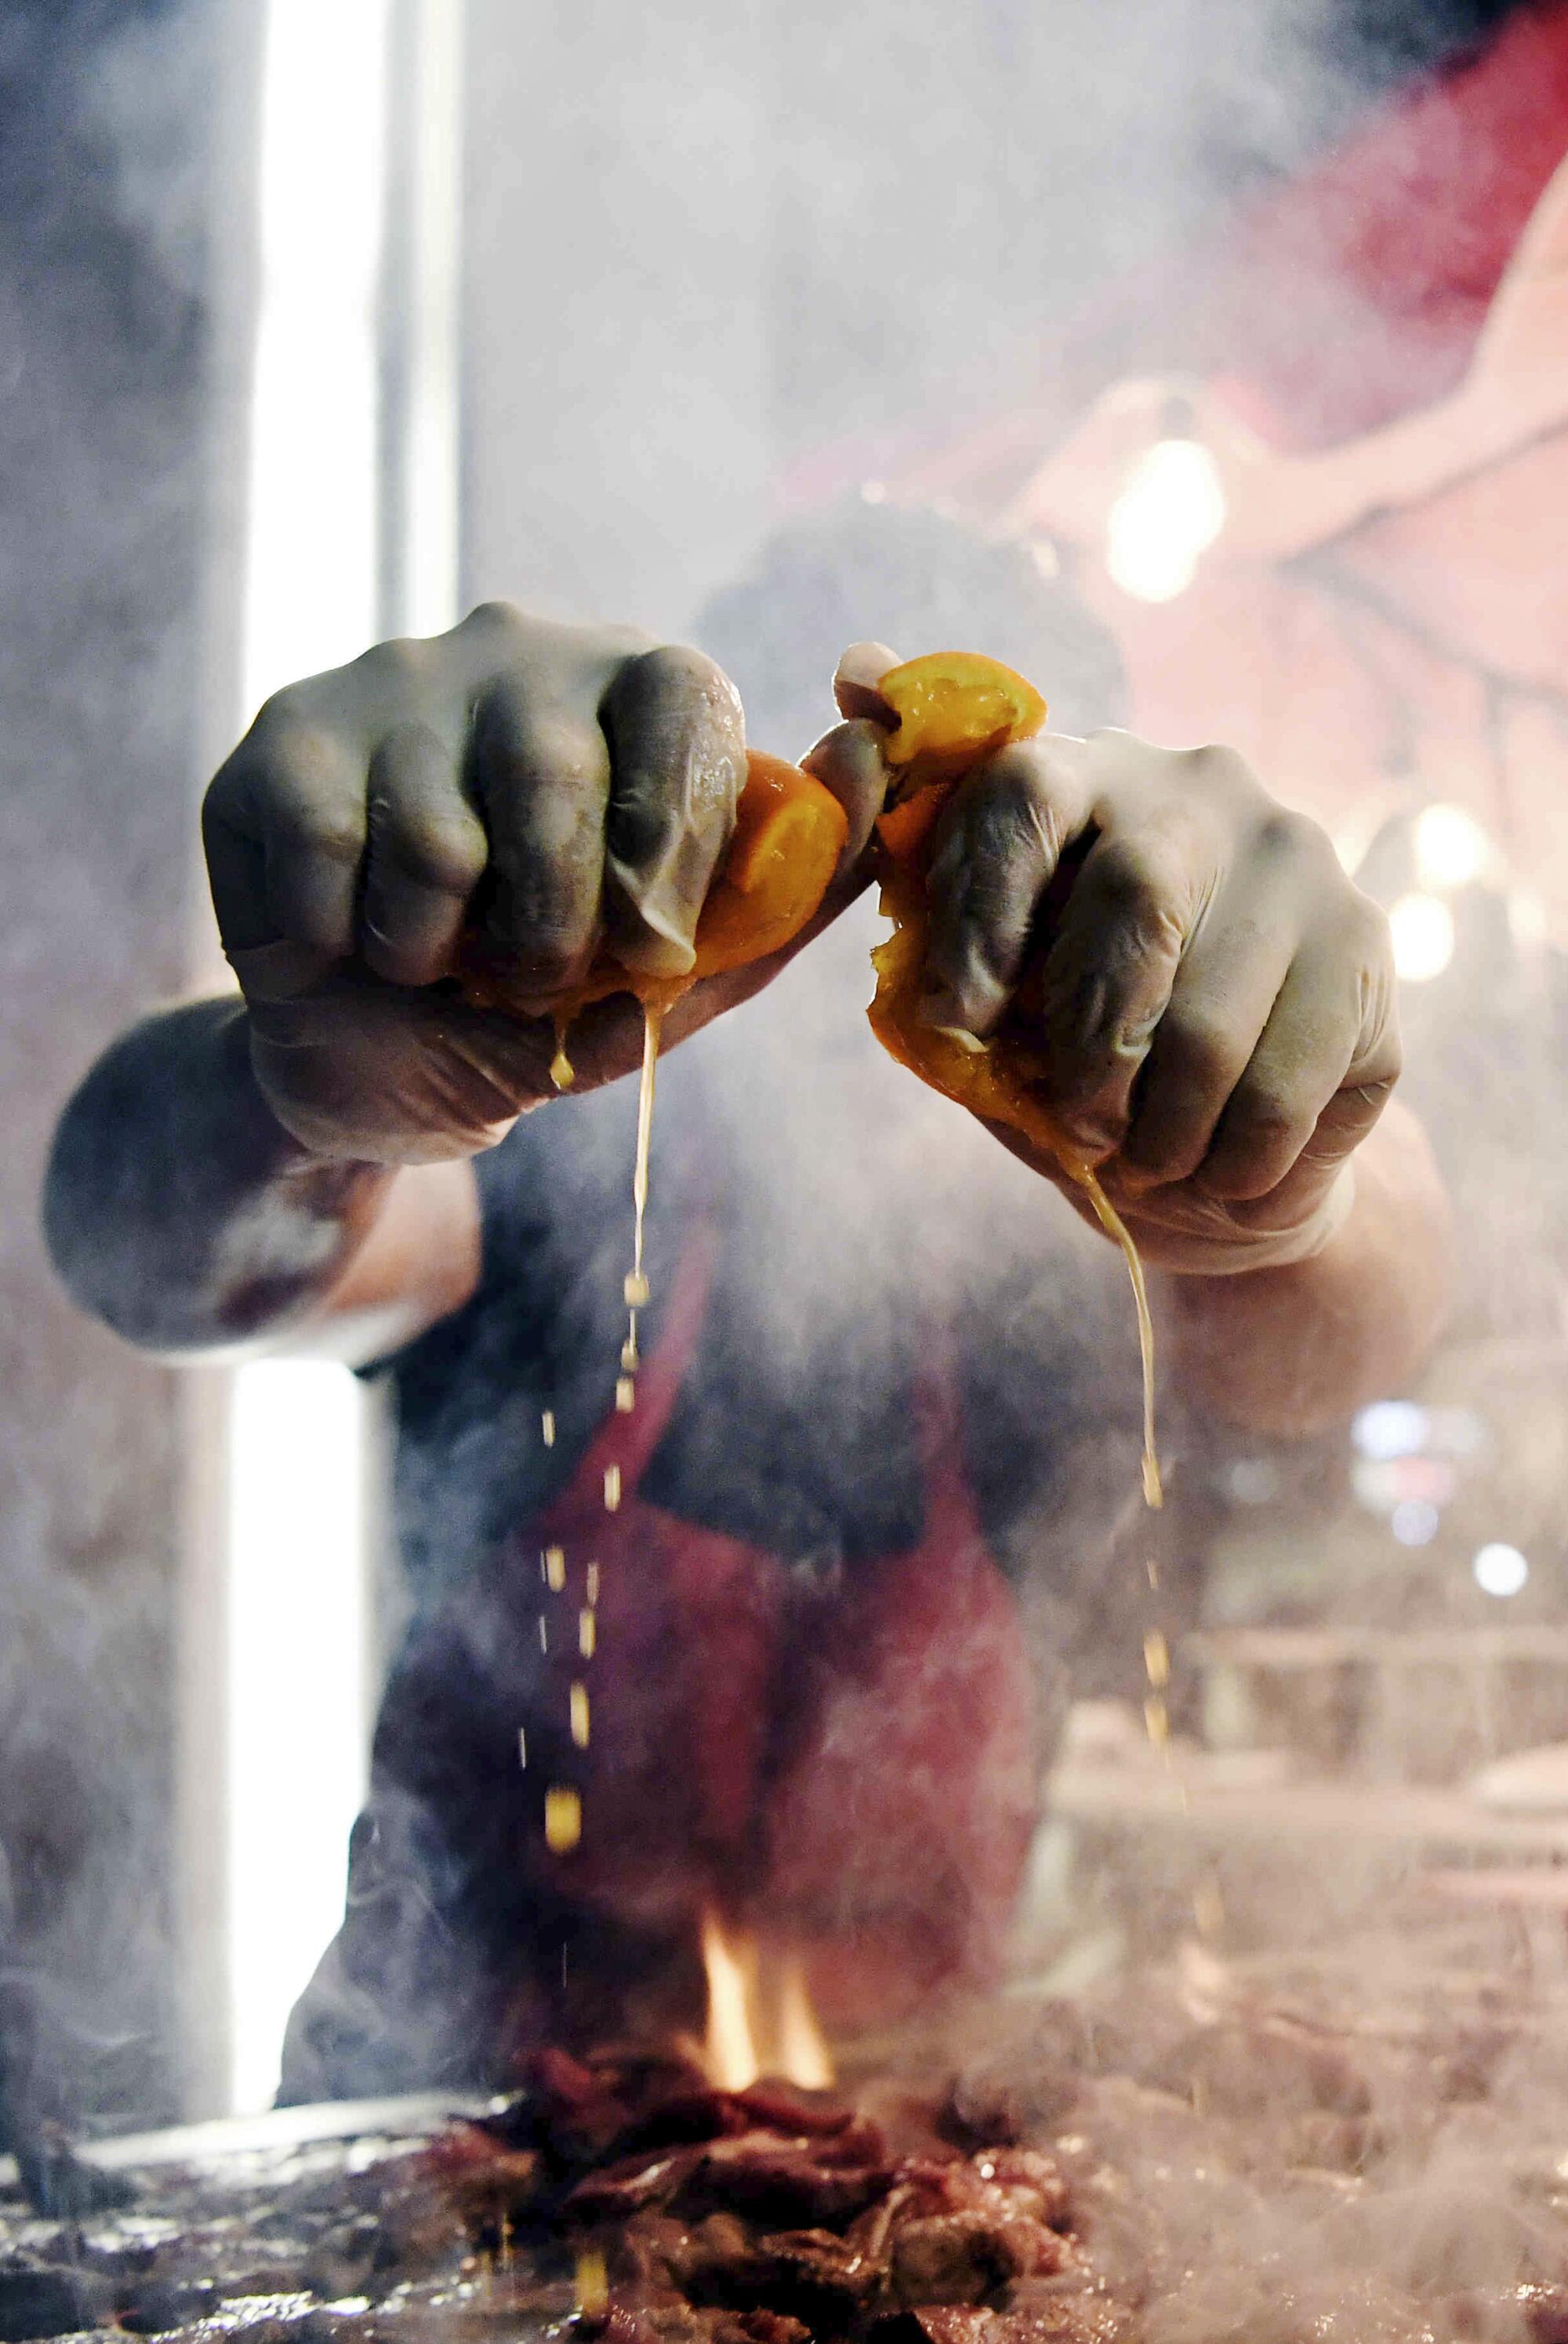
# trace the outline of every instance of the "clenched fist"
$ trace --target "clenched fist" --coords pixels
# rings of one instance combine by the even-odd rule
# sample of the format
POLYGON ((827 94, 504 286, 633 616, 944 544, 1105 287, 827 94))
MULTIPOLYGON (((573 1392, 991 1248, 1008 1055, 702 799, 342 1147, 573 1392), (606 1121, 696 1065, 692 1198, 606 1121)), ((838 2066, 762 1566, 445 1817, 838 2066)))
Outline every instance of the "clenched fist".
MULTIPOLYGON (((1223 1272, 1299 1260, 1325 1244, 1350 1207, 1349 1157, 1374 1125, 1401 1069, 1392 951, 1384 915, 1346 876, 1324 832, 1273 800, 1237 754, 1221 748, 1171 752, 1116 731, 1084 739, 1046 734, 1002 750, 963 779, 940 819, 926 879, 929 927, 925 1018, 931 1025, 1020 1056, 1053 1122, 1091 1163, 1151 1262, 1177 1270, 1223 1272)), ((848 722, 813 753, 812 771, 847 789, 874 732, 866 694, 894 657, 883 645, 859 645, 845 657, 838 686, 848 722)), ((1050 1155, 999 1125, 998 1136, 1036 1165, 1087 1215, 1084 1194, 1050 1155)))
MULTIPOLYGON (((248 1004, 253 1069, 282 1124, 315 1154, 391 1164, 466 1156, 494 1143, 520 1111, 548 1095, 549 1022, 471 1004, 452 975, 461 943, 483 958, 492 987, 533 1004, 571 985, 606 939, 626 966, 671 976, 690 968, 696 919, 731 833, 746 766, 742 708, 729 680, 703 655, 622 629, 557 626, 492 602, 437 639, 382 644, 348 666, 288 687, 268 702, 206 793, 204 843, 222 940, 248 1004)), ((591 1007, 573 1027, 573 1059, 586 1085, 623 1073, 640 1052, 640 1015, 625 995, 591 1007)), ((692 988, 668 1020, 673 1041, 764 984, 788 954, 692 988)))

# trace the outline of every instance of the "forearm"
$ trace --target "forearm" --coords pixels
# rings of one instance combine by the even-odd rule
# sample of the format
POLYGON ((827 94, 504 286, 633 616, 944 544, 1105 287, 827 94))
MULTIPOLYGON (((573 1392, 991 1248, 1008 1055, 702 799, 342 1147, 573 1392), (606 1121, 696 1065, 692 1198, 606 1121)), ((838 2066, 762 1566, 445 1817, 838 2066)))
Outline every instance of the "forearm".
POLYGON ((1164 1280, 1164 1312, 1176 1369, 1187 1388, 1219 1416, 1246 1430, 1274 1435, 1303 1435, 1342 1420, 1368 1399, 1398 1392, 1420 1369, 1441 1329, 1448 1304, 1452 1234, 1447 1198, 1423 1134, 1414 1118, 1395 1102, 1356 1155, 1353 1209, 1321 1254, 1297 1264, 1227 1277, 1178 1276, 1164 1280))
POLYGON ((189 1005, 147 1020, 116 1041, 91 1070, 65 1108, 56 1133, 44 1194, 45 1231, 57 1268, 77 1302, 130 1341, 165 1354, 196 1354, 249 1344, 312 1316, 337 1285, 375 1221, 395 1174, 377 1166, 315 1161, 281 1128, 251 1076, 245 1009, 237 998, 189 1005))

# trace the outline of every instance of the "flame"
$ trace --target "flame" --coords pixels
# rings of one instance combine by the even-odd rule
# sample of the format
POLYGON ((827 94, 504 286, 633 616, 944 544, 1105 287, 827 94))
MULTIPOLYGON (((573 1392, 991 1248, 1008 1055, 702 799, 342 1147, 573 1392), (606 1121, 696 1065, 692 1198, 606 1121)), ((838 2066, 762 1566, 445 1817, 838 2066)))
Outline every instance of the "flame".
POLYGON ((751 1932, 729 1930, 717 1910, 708 1907, 701 1919, 701 1949, 708 1990, 707 2026, 700 2055, 705 2072, 722 2089, 743 2089, 767 2072, 807 2088, 824 2088, 835 2079, 832 2058, 812 2007, 802 1956, 793 1948, 765 1945, 751 1932))

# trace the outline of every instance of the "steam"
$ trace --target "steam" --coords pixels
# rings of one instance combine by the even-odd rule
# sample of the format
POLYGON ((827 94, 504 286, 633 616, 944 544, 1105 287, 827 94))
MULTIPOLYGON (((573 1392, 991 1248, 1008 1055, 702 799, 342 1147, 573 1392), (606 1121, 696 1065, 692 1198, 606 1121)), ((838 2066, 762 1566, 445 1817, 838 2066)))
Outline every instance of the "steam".
POLYGON ((41 1253, 35 1204, 53 1119, 72 1083, 113 1030, 181 981, 194 592, 202 418, 196 389, 196 186, 209 55, 193 11, 144 15, 111 35, 105 11, 24 5, 8 12, 0 45, 5 237, 0 265, 5 622, 0 650, 6 738, 0 1057, 7 1142, 0 1187, 0 2127, 25 2137, 41 2119, 133 2122, 172 2112, 172 1653, 177 1430, 168 1379, 123 1354, 70 1312, 41 1253))
MULTIPOLYGON (((55 1307, 32 1233, 32 1203, 51 1114, 93 1050, 182 975, 190 806, 186 784, 204 409, 195 389, 208 272, 216 11, 156 10, 75 43, 73 13, 39 5, 15 13, 0 59, 11 107, 35 123, 14 173, 15 244, 0 285, 15 329, 0 396, 21 426, 7 478, 8 868, 4 1046, 13 1145, 4 1175, 6 1433, 0 1466, 0 1993, 28 2014, 5 2034, 14 2082, 40 2107, 152 2115, 166 2107, 172 1536, 144 1486, 172 1487, 175 1421, 165 1379, 109 1353, 55 1307)), ((1123 268, 1172 245, 1262 174, 1292 166, 1353 117, 1373 76, 1329 0, 1055 2, 1010 12, 809 12, 759 61, 769 222, 753 257, 769 384, 754 478, 849 433, 871 447, 1039 386, 1040 339, 1123 268)), ((1115 1537, 1136 1464, 1137 1367, 1119 1265, 1056 1198, 978 1127, 890 1065, 864 1028, 874 907, 864 902, 759 999, 682 1050, 659 1112, 721 1141, 729 1207, 750 1233, 729 1292, 754 1420, 845 1490, 883 1450, 874 1394, 907 1390, 938 1324, 968 1327, 980 1364, 978 1460, 1049 1682, 1103 1691, 1138 1674, 1138 1629, 1115 1537)), ((1041 584, 1019 551, 977 554, 934 524, 910 524, 890 557, 852 554, 879 527, 869 507, 754 564, 750 593, 708 605, 695 630, 739 677, 759 744, 794 753, 831 719, 825 682, 846 638, 876 632, 908 652, 966 639, 1040 675, 1067 724, 1115 718, 1116 662, 1061 603, 1014 638, 1041 584)), ((725 546, 766 535, 760 490, 737 522, 732 482, 685 428, 656 363, 595 285, 506 355, 506 374, 559 390, 551 351, 592 347, 602 389, 573 460, 534 480, 527 519, 477 585, 545 600, 559 580, 527 574, 549 521, 580 551, 570 589, 600 615, 625 616, 625 545, 638 524, 672 575, 704 566, 669 549, 686 532, 725 546), (680 451, 668 516, 645 479, 596 507, 600 445, 616 436, 631 398, 641 447, 680 451)), ((425 1508, 449 1542, 446 1571, 483 1551, 540 1404, 561 1407, 564 1457, 608 1396, 618 1304, 629 1215, 630 1100, 629 1096, 549 1111, 576 1160, 573 1204, 594 1232, 563 1310, 562 1352, 601 1362, 562 1393, 496 1389, 493 1420, 469 1428, 425 1508)), ((723 197, 648 148, 676 305, 723 197)), ((638 157, 668 89, 610 13, 602 76, 566 49, 574 85, 627 97, 638 157)), ((538 301, 512 216, 473 257, 476 281, 538 301)), ((655 1171, 655 1289, 673 1270, 689 1187, 655 1171)), ((831 1578, 848 1561, 813 1518, 790 1559, 831 1578)), ((1400 64, 1431 62, 1435 10, 1412 12, 1400 64)), ((600 187, 586 138, 564 208, 600 187)), ((755 1463, 731 1451, 707 1476, 721 1495, 755 1463)), ((680 136, 697 153, 700 92, 688 95, 680 136)), ((1493 1219, 1485 1258, 1505 1261, 1513 1236, 1493 1219)), ((637 204, 612 205, 618 257, 637 204)), ((711 318, 676 322, 701 351, 711 318)), ((521 239, 558 233, 534 213, 521 239)))

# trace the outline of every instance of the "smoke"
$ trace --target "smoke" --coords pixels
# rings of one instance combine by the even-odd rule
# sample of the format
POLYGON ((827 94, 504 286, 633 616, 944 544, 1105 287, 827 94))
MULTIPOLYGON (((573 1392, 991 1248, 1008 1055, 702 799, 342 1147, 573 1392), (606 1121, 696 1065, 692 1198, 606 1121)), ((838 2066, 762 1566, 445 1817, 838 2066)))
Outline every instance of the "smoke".
MULTIPOLYGON (((1070 726, 1119 715, 1116 660, 1028 556, 859 505, 777 542, 735 583, 736 546, 767 540, 771 479, 844 439, 877 452, 1033 390, 1059 322, 1355 122, 1374 95, 1481 36, 1498 7, 1342 9, 1325 0, 1021 4, 1014 7, 747 11, 718 65, 694 5, 673 108, 658 15, 638 21, 656 53, 624 69, 630 19, 607 8, 548 55, 553 94, 516 9, 490 12, 479 191, 493 197, 508 157, 547 152, 552 208, 476 201, 470 276, 478 288, 470 525, 476 588, 565 592, 548 530, 571 536, 570 592, 612 618, 709 596, 695 631, 739 678, 759 743, 791 753, 831 719, 825 683, 845 637, 879 633, 908 652, 967 640, 1040 675, 1070 726), (714 452, 679 405, 696 378, 736 429, 714 452), (735 235, 699 130, 708 106, 739 192, 735 235), (657 204, 658 249, 640 244, 639 175, 657 204)), ((118 2015, 53 2028, 54 2090, 80 2107, 166 2105, 166 2071, 105 2083, 95 2036, 163 2043, 176 1431, 169 1383, 65 1318, 37 1255, 31 1203, 52 1112, 90 1053, 180 977, 190 823, 186 746, 196 698, 208 203, 224 162, 209 150, 218 18, 205 9, 42 6, 10 11, 0 52, 7 125, 0 410, 16 424, 4 468, 8 786, 0 1062, 13 1147, 5 1176, 4 1672, 0 1676, 5 1975, 62 1980, 55 2002, 118 2015)), ((730 1268, 730 1405, 717 1448, 688 1455, 684 1497, 730 1521, 751 1511, 825 1573, 845 1562, 840 1503, 879 1536, 908 1459, 876 1394, 906 1391, 937 1321, 969 1329, 975 1475, 1050 1667, 1101 1688, 1136 1663, 1136 1632, 1109 1550, 1133 1469, 1137 1368, 1120 1266, 993 1140, 883 1059, 862 1021, 875 914, 864 903, 761 998, 693 1045, 666 1080, 665 1126, 684 1112, 723 1146, 729 1206, 748 1238, 730 1268)), ((565 1454, 611 1375, 631 1135, 626 1102, 558 1119, 581 1136, 580 1199, 598 1235, 575 1274, 561 1340, 599 1365, 561 1416, 565 1454)), ((465 1553, 494 1531, 501 1459, 539 1396, 508 1392, 419 1498, 429 1530, 465 1553)), ((664 1266, 674 1259, 684 1187, 674 1171, 654 1196, 664 1266)))
POLYGON ((0 811, 0 1076, 7 1143, 0 1180, 0 1967, 5 1973, 0 2082, 11 2123, 153 2119, 174 2107, 170 1937, 173 1642, 180 1454, 173 1381, 72 1315, 42 1255, 35 1205, 53 1120, 71 1085, 113 1030, 181 981, 204 422, 195 187, 206 123, 207 10, 23 5, 7 10, 0 44, 0 441, 5 624, 0 640, 6 766, 0 811))

